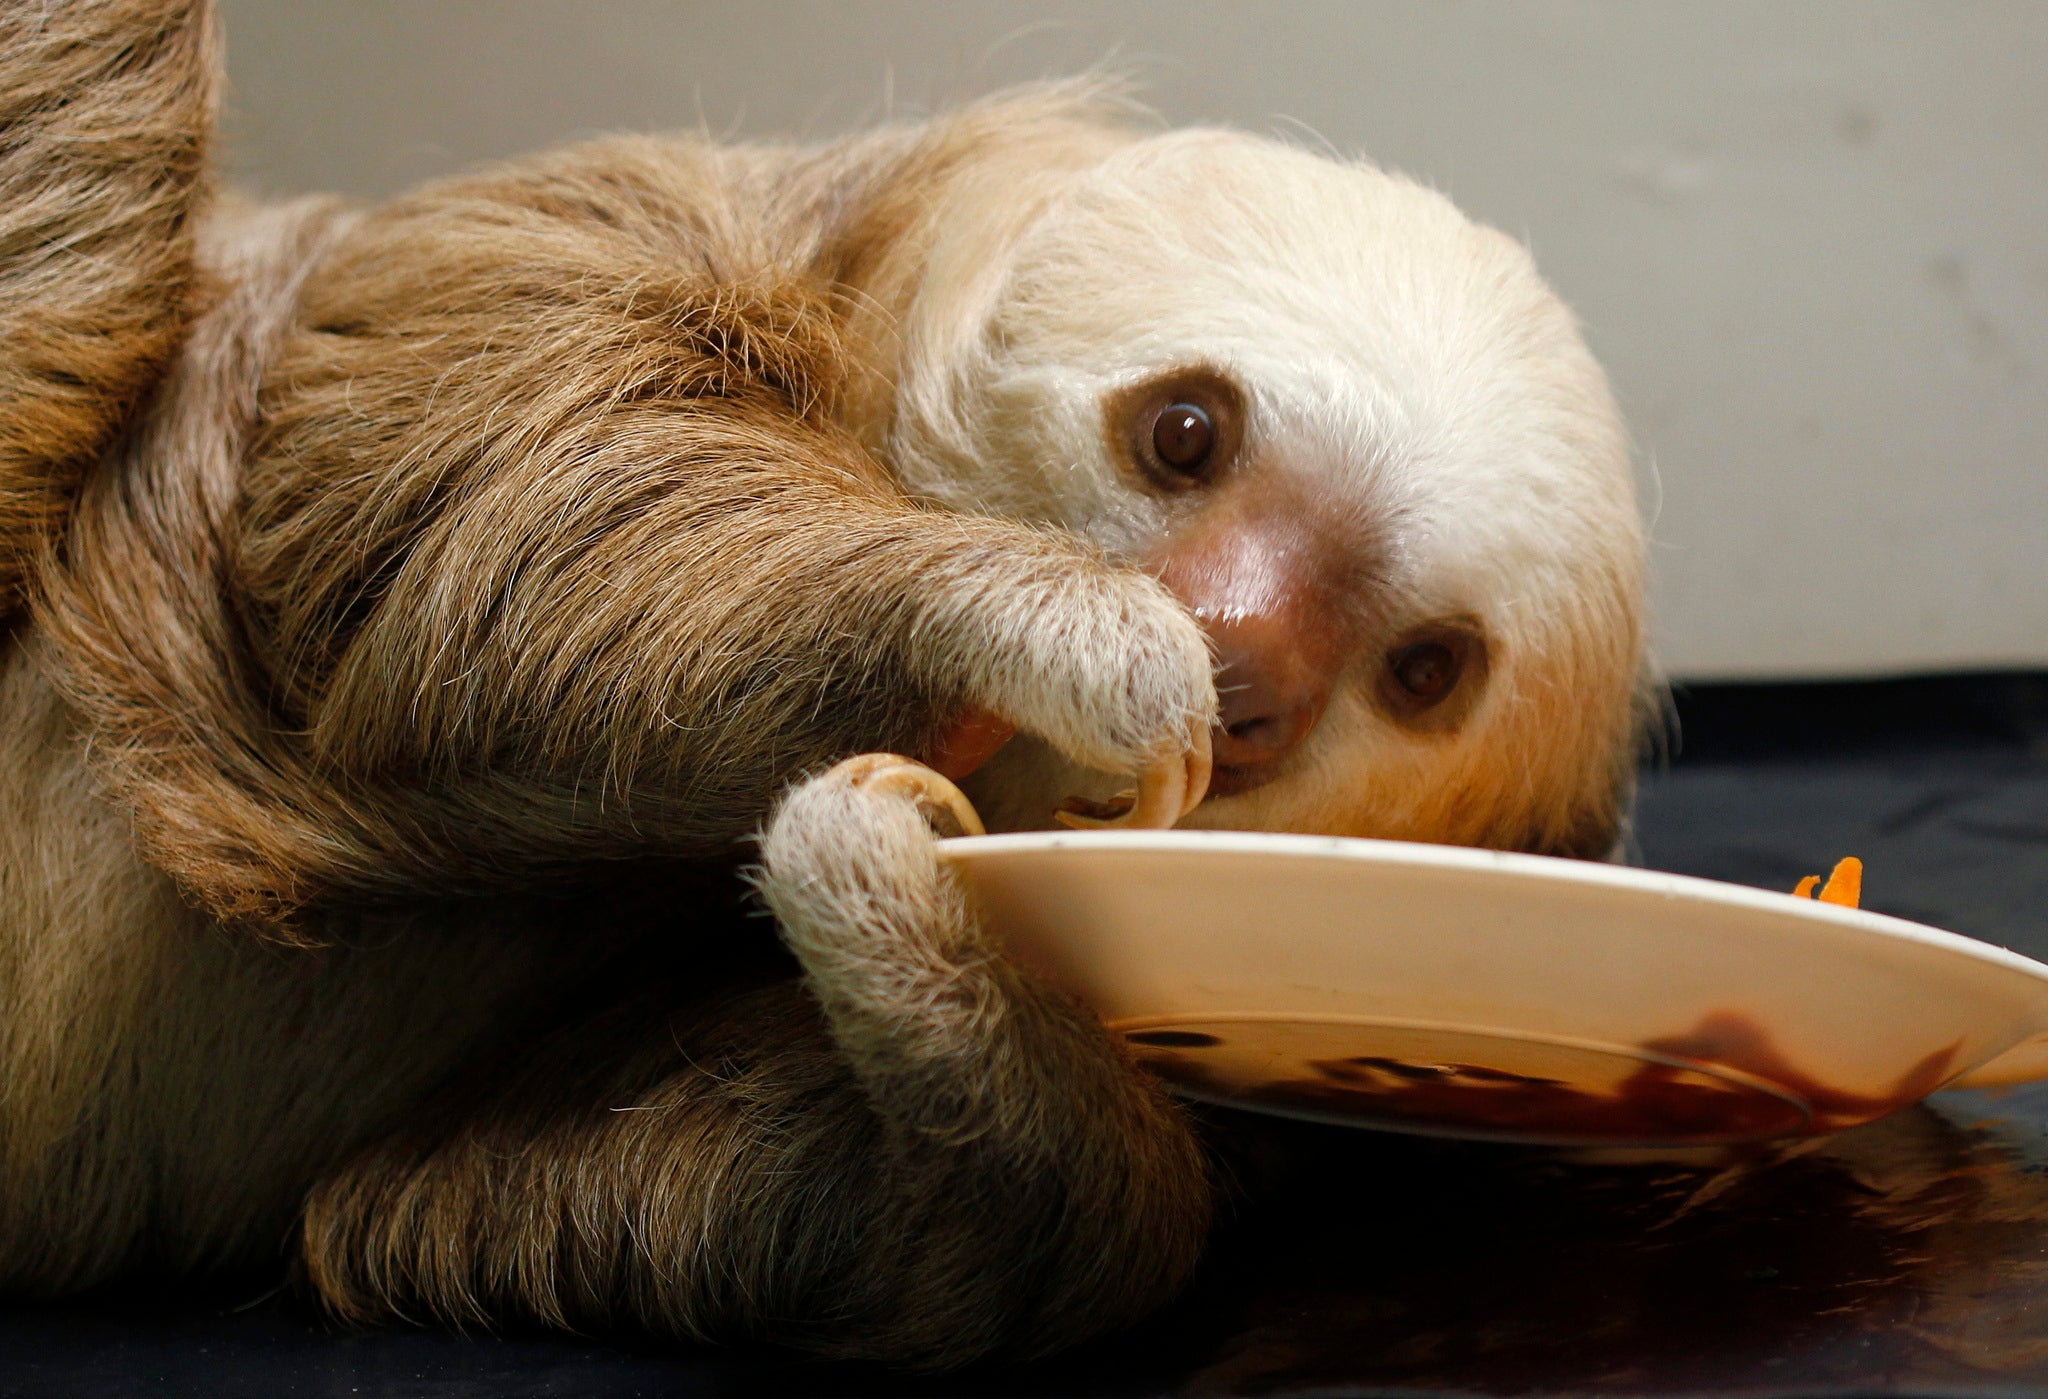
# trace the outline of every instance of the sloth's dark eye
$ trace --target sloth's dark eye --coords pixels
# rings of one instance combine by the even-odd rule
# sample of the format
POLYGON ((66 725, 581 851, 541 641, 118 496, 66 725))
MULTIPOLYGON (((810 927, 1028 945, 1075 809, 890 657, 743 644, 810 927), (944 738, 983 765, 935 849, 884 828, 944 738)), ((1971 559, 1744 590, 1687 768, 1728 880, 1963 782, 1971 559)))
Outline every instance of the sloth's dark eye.
POLYGON ((1417 733, 1445 733, 1457 731, 1484 691, 1489 671, 1488 647, 1483 628, 1475 618, 1460 615, 1435 620, 1405 631, 1385 652, 1377 686, 1379 702, 1387 714, 1403 726, 1417 733))
POLYGON ((1153 424, 1152 445, 1160 461, 1175 471, 1191 475, 1199 473, 1211 455, 1216 441, 1215 429, 1209 414, 1198 405, 1178 401, 1162 410, 1153 424))
POLYGON ((1112 390, 1102 404, 1110 456, 1132 474, 1132 485, 1169 496, 1180 496, 1190 505, 1208 491, 1223 484, 1235 470, 1244 435, 1247 402, 1241 388, 1220 370, 1191 364, 1112 390))
POLYGON ((1389 659, 1390 671, 1395 682, 1418 706, 1427 707, 1443 700, 1457 684, 1462 667, 1459 658, 1450 646, 1438 641, 1424 641, 1399 649, 1389 659))

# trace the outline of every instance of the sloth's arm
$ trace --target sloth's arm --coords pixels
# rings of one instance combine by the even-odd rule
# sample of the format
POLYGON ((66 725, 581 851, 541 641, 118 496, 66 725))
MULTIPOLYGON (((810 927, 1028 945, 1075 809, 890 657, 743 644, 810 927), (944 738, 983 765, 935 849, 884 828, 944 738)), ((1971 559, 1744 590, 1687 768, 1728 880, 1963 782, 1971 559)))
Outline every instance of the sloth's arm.
POLYGON ((563 786, 652 830, 679 818, 668 796, 751 827, 787 778, 847 752, 931 741, 952 709, 986 708, 1093 766, 1133 770, 1164 745, 1190 747, 1216 706, 1203 634, 1163 587, 1056 530, 946 511, 911 500, 840 421, 850 381, 876 372, 845 337, 844 297, 821 272, 761 257, 760 231, 725 207, 687 147, 598 146, 422 196, 369 219, 308 281, 298 329, 267 373, 261 443, 247 474, 237 579, 285 719, 304 723, 319 766, 368 782, 508 777, 484 807, 563 786))
MULTIPOLYGON (((141 444, 136 468, 83 503, 44 614, 67 689, 151 859, 218 916, 277 926, 326 901, 516 887, 595 860, 733 852, 791 778, 862 749, 930 750, 962 710, 987 709, 1099 768, 1135 770, 1163 744, 1190 744, 1216 706, 1207 647, 1193 618, 1156 582, 1053 530, 939 511, 909 499, 832 415, 845 364, 831 297, 800 277, 719 280, 604 226, 451 194, 350 230, 318 266, 264 379, 256 427, 232 497, 221 497, 173 435, 141 444)), ((587 198, 625 198, 593 174, 587 198)))
POLYGON ((829 774, 794 791, 766 839, 763 887, 806 971, 807 987, 770 986, 691 1017, 566 1034, 507 1074, 485 1105, 438 1139, 397 1139, 378 1146, 318 1188, 307 1215, 305 1242, 312 1280, 329 1303, 349 1317, 638 1325, 708 1339, 764 1338, 832 1353, 951 1365, 988 1353, 1040 1352, 1133 1320, 1172 1295, 1195 1263, 1212 1200, 1203 1157, 1183 1116, 1086 1014, 992 955, 912 805, 829 774))
POLYGON ((1097 769, 1129 773, 1189 747, 1206 730, 1216 703, 1207 643, 1192 618, 1154 579, 1109 563, 1072 538, 1011 521, 960 516, 907 501, 841 438, 798 420, 681 410, 606 421, 599 445, 547 478, 527 471, 490 480, 430 528, 307 707, 318 770, 341 773, 407 819, 371 861, 380 876, 502 887, 508 872, 594 857, 727 851, 751 834, 784 783, 853 752, 882 748, 927 755, 963 710, 990 711, 1097 769))
POLYGON ((747 832, 789 776, 854 751, 888 747, 922 754, 946 719, 968 707, 992 711, 1091 766, 1126 773, 1205 728, 1215 704, 1209 652, 1198 626, 1160 584, 1138 572, 1114 566, 1070 536, 1008 520, 964 516, 908 501, 842 436, 792 418, 698 409, 617 415, 593 449, 540 480, 527 471, 481 484, 490 499, 465 502, 422 539, 313 702, 312 736, 327 764, 365 775, 492 770, 545 785, 568 779, 622 803, 654 828, 688 815, 667 805, 674 798, 747 832))

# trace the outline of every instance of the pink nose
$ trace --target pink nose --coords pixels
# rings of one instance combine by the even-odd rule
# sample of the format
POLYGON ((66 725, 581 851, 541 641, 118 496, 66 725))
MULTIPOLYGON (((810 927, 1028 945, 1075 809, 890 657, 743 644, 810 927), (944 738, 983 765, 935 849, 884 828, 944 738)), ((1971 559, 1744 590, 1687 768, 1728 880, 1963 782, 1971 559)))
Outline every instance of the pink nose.
POLYGON ((1330 666, 1306 652, 1301 628, 1277 617, 1254 616, 1208 626, 1221 664, 1217 682, 1222 711, 1213 737, 1215 772, 1210 789, 1217 795, 1229 795, 1258 787, 1276 776, 1281 761, 1310 735, 1328 703, 1331 691, 1330 666))

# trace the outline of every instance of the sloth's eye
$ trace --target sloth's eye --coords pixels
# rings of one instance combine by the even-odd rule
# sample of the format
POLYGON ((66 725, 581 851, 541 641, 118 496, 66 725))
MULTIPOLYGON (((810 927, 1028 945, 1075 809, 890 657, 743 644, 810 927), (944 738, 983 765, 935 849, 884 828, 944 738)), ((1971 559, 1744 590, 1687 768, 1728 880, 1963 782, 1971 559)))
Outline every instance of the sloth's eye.
POLYGON ((1212 453, 1216 438, 1215 428, 1208 413, 1196 404, 1177 401, 1163 409, 1153 423, 1152 445, 1160 461, 1177 472, 1192 475, 1200 472, 1212 453))
POLYGON ((1394 682, 1419 706, 1432 706, 1445 698, 1457 683, 1462 668, 1459 658, 1450 646, 1438 641, 1424 641, 1399 649, 1388 660, 1394 682))
POLYGON ((1246 395, 1230 377, 1210 367, 1191 364, 1112 390, 1102 405, 1110 455, 1132 474, 1132 485, 1194 502, 1234 473, 1245 430, 1246 395))
POLYGON ((1452 732, 1460 726, 1484 689, 1489 670, 1488 649, 1483 629, 1474 617, 1458 616, 1439 619, 1411 629, 1395 641, 1385 653, 1377 689, 1380 703, 1389 716, 1405 727, 1418 732, 1452 732))

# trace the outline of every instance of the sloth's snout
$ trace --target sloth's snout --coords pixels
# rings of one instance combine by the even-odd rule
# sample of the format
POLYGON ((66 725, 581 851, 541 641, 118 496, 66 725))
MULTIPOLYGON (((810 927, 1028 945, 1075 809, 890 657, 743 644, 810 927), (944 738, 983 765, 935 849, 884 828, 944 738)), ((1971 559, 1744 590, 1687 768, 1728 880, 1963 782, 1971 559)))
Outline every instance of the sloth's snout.
POLYGON ((1317 515, 1283 491, 1271 490, 1227 501, 1155 556, 1160 577, 1192 611, 1215 649, 1220 715, 1212 735, 1214 768, 1209 791, 1219 798, 1249 791, 1273 780, 1315 729, 1359 640, 1356 610, 1344 601, 1355 588, 1355 552, 1316 530, 1317 515))
POLYGON ((1213 736, 1215 769, 1210 791, 1224 797, 1259 787, 1278 773, 1280 762, 1309 736, 1329 702, 1332 683, 1329 669, 1304 647, 1299 629, 1271 616, 1253 616, 1208 626, 1218 654, 1219 721, 1213 736))
POLYGON ((1276 779, 1314 733, 1338 687, 1356 676, 1373 627, 1370 591, 1379 572, 1374 536, 1330 526, 1331 508, 1281 474, 1242 472, 1197 518, 1172 535, 1149 561, 1159 577, 1190 610, 1208 635, 1215 653, 1220 714, 1212 735, 1214 768, 1209 791, 1220 798, 1250 791, 1276 779))

